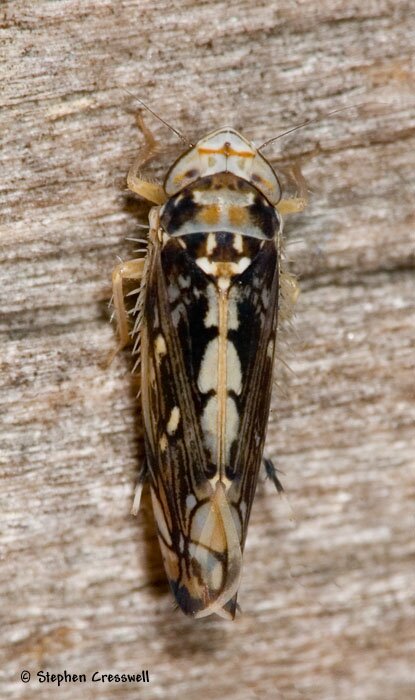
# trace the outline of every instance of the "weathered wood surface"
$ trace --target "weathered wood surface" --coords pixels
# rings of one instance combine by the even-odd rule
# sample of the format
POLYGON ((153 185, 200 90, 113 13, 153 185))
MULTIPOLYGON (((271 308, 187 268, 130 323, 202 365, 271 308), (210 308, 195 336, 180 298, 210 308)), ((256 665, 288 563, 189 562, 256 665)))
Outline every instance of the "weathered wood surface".
MULTIPOLYGON (((2 697, 85 697, 208 698, 311 700, 412 700, 415 696, 414 472, 415 326, 414 225, 415 137, 414 7, 409 0, 214 1, 15 1, 2 5, 1 51, 2 112, 1 333, 1 583, 2 697), (259 485, 248 538, 240 600, 244 613, 232 624, 215 618, 192 622, 173 609, 160 560, 148 500, 138 520, 129 515, 141 447, 127 354, 119 355, 107 372, 100 364, 115 340, 107 315, 111 270, 119 256, 131 257, 137 221, 145 221, 147 208, 125 192, 125 174, 141 139, 134 124, 135 105, 122 86, 148 101, 158 112, 192 138, 228 122, 259 143, 298 122, 349 104, 364 103, 359 109, 316 123, 275 143, 266 154, 284 162, 300 161, 312 191, 309 209, 286 223, 290 254, 303 291, 297 306, 296 333, 288 334, 286 358, 293 370, 274 400, 267 448, 284 472, 285 499, 278 498, 268 483, 259 485), (128 684, 40 685, 35 677, 27 686, 20 681, 21 670, 80 673, 136 672, 147 667, 152 681, 144 687, 128 684)), ((159 177, 180 148, 172 134, 150 118, 160 141, 170 146, 149 171, 159 177)))

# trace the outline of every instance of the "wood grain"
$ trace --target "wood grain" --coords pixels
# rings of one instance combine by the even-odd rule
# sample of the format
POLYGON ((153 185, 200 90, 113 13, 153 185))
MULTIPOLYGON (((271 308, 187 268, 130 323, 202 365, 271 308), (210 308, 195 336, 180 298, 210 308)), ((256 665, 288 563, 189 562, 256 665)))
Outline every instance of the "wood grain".
MULTIPOLYGON (((414 271, 415 121, 414 10, 410 0, 208 1, 59 0, 13 1, 1 8, 2 157, 1 286, 1 558, 0 581, 2 638, 0 672, 3 697, 122 698, 201 698, 313 700, 412 700, 415 695, 414 481, 415 431, 415 278, 414 271), (158 551, 148 498, 137 520, 128 515, 141 453, 138 412, 130 379, 128 353, 118 356, 108 371, 100 364, 115 340, 107 313, 111 271, 118 257, 131 258, 138 222, 145 223, 148 207, 126 193, 124 177, 141 141, 133 120, 136 106, 123 87, 138 95, 191 138, 228 123, 258 144, 299 122, 351 104, 359 107, 313 124, 276 142, 265 152, 275 164, 300 163, 311 190, 309 209, 287 221, 288 252, 302 285, 294 330, 283 334, 284 356, 294 372, 280 366, 269 430, 268 450, 283 473, 286 495, 279 499, 268 482, 259 484, 246 549, 244 576, 239 598, 244 613, 232 625, 216 618, 192 622, 173 609, 158 551), (137 672, 148 667, 150 684, 92 683, 91 673, 137 672), (40 684, 35 676, 39 669, 88 675, 88 683, 40 684), (19 678, 23 668, 33 673, 27 686, 19 678)), ((148 121, 163 147, 148 174, 159 178, 181 149, 174 135, 150 117, 148 121)))

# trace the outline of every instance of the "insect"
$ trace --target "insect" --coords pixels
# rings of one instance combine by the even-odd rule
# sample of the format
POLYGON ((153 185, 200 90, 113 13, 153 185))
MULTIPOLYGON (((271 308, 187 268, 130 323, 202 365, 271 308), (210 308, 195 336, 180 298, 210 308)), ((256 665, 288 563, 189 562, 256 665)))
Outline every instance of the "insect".
MULTIPOLYGON (((114 303, 122 347, 130 340, 129 319, 124 303, 123 282, 134 280, 140 283, 133 335, 141 361, 141 398, 145 437, 146 471, 166 574, 177 603, 186 614, 199 618, 215 613, 231 620, 235 615, 248 523, 264 448, 270 402, 279 309, 296 286, 283 267, 282 214, 300 211, 306 204, 305 196, 282 200, 279 178, 260 150, 232 128, 225 127, 208 134, 186 150, 168 170, 163 185, 148 182, 137 176, 137 162, 128 175, 129 189, 156 205, 150 211, 146 257, 118 264, 113 273, 114 303)), ((147 160, 156 143, 141 119, 146 145, 141 161, 147 160)), ((266 468, 279 487, 272 464, 266 460, 266 468)))

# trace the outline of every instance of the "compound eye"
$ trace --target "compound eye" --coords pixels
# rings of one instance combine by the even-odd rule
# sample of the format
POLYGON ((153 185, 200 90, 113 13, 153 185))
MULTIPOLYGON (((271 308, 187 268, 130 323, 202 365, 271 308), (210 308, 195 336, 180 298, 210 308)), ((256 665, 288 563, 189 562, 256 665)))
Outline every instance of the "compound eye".
POLYGON ((188 179, 191 180, 196 179, 200 177, 200 174, 198 170, 194 168, 188 170, 183 174, 184 179, 188 179))

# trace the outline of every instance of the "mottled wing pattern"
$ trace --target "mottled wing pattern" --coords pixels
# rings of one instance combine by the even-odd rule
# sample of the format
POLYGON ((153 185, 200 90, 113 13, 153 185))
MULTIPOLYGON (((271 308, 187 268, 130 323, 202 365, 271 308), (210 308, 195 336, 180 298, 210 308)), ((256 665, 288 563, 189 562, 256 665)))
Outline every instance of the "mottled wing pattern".
POLYGON ((245 540, 248 521, 256 487, 258 471, 261 465, 267 426, 271 393, 278 310, 279 272, 276 242, 266 241, 253 262, 230 291, 230 300, 237 304, 239 325, 237 330, 229 330, 228 335, 235 345, 241 362, 243 380, 241 394, 236 399, 241 422, 238 440, 232 446, 231 454, 232 484, 227 494, 229 501, 237 511, 242 533, 241 540, 242 548, 245 540))
POLYGON ((184 612, 200 617, 214 612, 234 617, 242 563, 242 552, 264 444, 269 409, 278 307, 278 241, 280 222, 275 208, 249 183, 228 173, 222 173, 202 180, 171 198, 162 209, 159 230, 153 231, 143 309, 142 346, 142 389, 147 458, 150 472, 153 502, 165 567, 174 595, 184 612))
POLYGON ((203 323, 207 310, 208 285, 212 283, 188 255, 180 239, 171 239, 162 246, 156 241, 151 248, 143 312, 144 321, 141 333, 142 353, 142 395, 146 437, 146 450, 150 475, 153 506, 157 523, 159 539, 168 578, 175 597, 183 611, 198 617, 214 612, 223 613, 222 607, 236 594, 240 579, 242 555, 238 536, 221 481, 213 486, 209 480, 217 469, 204 445, 200 424, 203 400, 197 386, 198 370, 207 345, 214 331, 203 323))

